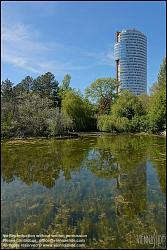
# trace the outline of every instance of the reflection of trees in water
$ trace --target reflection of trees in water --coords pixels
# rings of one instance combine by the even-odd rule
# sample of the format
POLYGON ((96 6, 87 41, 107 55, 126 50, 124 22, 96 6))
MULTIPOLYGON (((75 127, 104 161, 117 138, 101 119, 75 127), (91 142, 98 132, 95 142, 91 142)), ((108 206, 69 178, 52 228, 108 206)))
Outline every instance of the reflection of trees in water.
POLYGON ((164 138, 153 138, 152 140, 152 144, 149 151, 149 156, 152 163, 157 171, 161 187, 161 189, 165 195, 166 193, 166 142, 164 138))
MULTIPOLYGON (((7 146, 2 147, 2 157, 1 161, 2 169, 2 177, 7 182, 13 181, 14 177, 18 177, 27 184, 30 185, 34 182, 37 182, 49 188, 54 186, 56 180, 59 176, 60 172, 63 171, 66 179, 70 179, 70 172, 79 169, 83 160, 91 169, 97 176, 107 178, 114 178, 119 171, 124 171, 127 175, 132 169, 134 172, 134 166, 146 161, 149 154, 151 159, 157 169, 162 187, 162 190, 165 191, 165 151, 164 142, 159 139, 161 138, 151 137, 117 136, 113 136, 111 137, 106 137, 98 138, 96 144, 96 140, 94 137, 91 143, 89 139, 78 140, 54 141, 46 141, 42 143, 35 144, 31 143, 28 144, 7 146)), ((119 176, 118 178, 118 185, 119 183, 119 176)))
POLYGON ((14 177, 18 177, 24 182, 28 185, 32 185, 35 181, 36 182, 45 186, 49 188, 54 186, 56 180, 59 176, 60 172, 63 171, 66 178, 70 178, 70 174, 72 170, 79 169, 81 163, 88 151, 90 147, 89 143, 85 139, 81 145, 81 141, 75 140, 60 141, 62 142, 52 141, 53 142, 46 141, 40 145, 37 144, 36 146, 30 143, 25 145, 16 146, 8 147, 2 147, 2 174, 3 180, 9 183, 14 180, 14 177))
POLYGON ((117 195, 115 199, 118 214, 129 213, 129 216, 132 216, 144 210, 146 206, 146 195, 147 183, 146 177, 147 141, 140 139, 136 137, 122 136, 116 137, 108 137, 98 138, 97 145, 97 149, 90 152, 86 165, 90 167, 92 172, 98 176, 113 179, 111 178, 116 178, 117 182, 117 195))
MULTIPOLYGON (((6 205, 3 217, 3 232, 9 230, 15 232, 19 230, 24 233, 33 233, 37 232, 45 233, 76 234, 87 234, 88 238, 87 247, 98 248, 125 248, 138 247, 136 240, 136 234, 153 233, 156 227, 155 215, 146 205, 146 161, 149 154, 151 160, 156 160, 155 166, 160 172, 163 158, 153 159, 156 146, 152 150, 152 144, 158 145, 160 141, 147 137, 140 137, 118 136, 116 137, 98 138, 97 140, 83 139, 82 141, 78 140, 69 140, 61 142, 48 142, 43 144, 38 148, 32 146, 21 148, 14 148, 7 153, 5 149, 2 153, 2 173, 4 180, 11 181, 15 175, 29 185, 35 181, 40 184, 47 187, 53 187, 52 189, 36 188, 34 193, 25 193, 25 197, 27 201, 27 205, 23 202, 18 203, 13 202, 11 206, 6 205), (66 180, 58 178, 62 170, 66 180), (73 176, 74 170, 81 170, 73 176)), ((161 151, 160 147, 156 154, 158 155, 161 151)))
POLYGON ((89 169, 97 176, 101 178, 112 179, 116 177, 118 173, 118 164, 114 156, 115 155, 112 155, 111 151, 105 150, 101 148, 95 148, 97 149, 92 149, 90 150, 88 155, 84 160, 83 165, 87 167, 89 169))
MULTIPOLYGON (((122 237, 126 236, 135 246, 135 242, 128 237, 135 238, 134 232, 143 234, 143 232, 154 233, 155 229, 163 234, 164 224, 162 218, 164 218, 164 210, 161 205, 156 207, 156 209, 151 210, 147 202, 147 186, 146 165, 149 155, 152 161, 152 156, 155 155, 152 149, 152 144, 157 145, 161 142, 161 138, 141 137, 142 138, 127 136, 120 137, 104 138, 98 138, 98 142, 95 151, 91 152, 91 156, 88 161, 91 171, 98 176, 111 178, 116 178, 117 182, 117 191, 115 194, 115 206, 118 225, 115 229, 119 236, 122 231, 122 237), (157 216, 158 220, 155 220, 155 215, 157 216)), ((161 166, 165 167, 164 160, 159 158, 159 163, 156 159, 156 163, 159 167, 161 166)), ((157 155, 161 156, 162 151, 157 153, 157 155)), ((160 178, 161 188, 163 183, 160 178)), ((162 144, 163 150, 165 149, 163 142, 162 144)), ((161 178, 163 171, 161 171, 161 178)))
POLYGON ((116 196, 116 201, 117 211, 119 215, 123 214, 128 214, 129 217, 133 217, 134 215, 139 214, 146 209, 147 182, 146 175, 146 164, 144 163, 136 166, 134 166, 134 170, 128 173, 127 174, 124 170, 120 171, 119 180, 118 193, 117 191, 118 196, 116 196))
POLYGON ((98 148, 102 148, 104 150, 108 150, 114 157, 117 162, 121 168, 127 175, 131 170, 134 171, 134 166, 141 165, 141 163, 145 165, 145 163, 149 158, 156 169, 159 177, 161 188, 164 193, 166 192, 166 152, 165 139, 160 137, 152 136, 143 136, 122 135, 118 136, 106 137, 98 138, 97 142, 98 148))

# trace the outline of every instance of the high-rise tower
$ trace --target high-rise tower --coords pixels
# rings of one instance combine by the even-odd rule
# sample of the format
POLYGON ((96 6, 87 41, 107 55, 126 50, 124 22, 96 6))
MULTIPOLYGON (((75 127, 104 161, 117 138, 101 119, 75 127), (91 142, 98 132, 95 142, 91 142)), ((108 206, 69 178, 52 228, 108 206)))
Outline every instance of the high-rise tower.
POLYGON ((147 39, 145 35, 139 31, 138 31, 134 29, 130 30, 123 30, 120 32, 116 32, 116 42, 114 46, 114 55, 116 63, 116 79, 119 81, 120 85, 119 90, 128 90, 132 92, 137 95, 148 92, 147 91, 147 39))

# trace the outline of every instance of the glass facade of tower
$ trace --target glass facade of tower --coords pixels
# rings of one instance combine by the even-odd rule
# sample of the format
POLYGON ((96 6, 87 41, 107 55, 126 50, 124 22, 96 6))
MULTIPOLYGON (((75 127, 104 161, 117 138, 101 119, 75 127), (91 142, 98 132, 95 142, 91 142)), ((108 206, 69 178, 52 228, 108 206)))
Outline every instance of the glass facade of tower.
POLYGON ((114 46, 114 55, 116 63, 117 71, 117 79, 120 83, 120 90, 125 90, 125 89, 130 91, 137 95, 148 92, 147 91, 147 39, 145 35, 139 31, 135 30, 124 30, 121 32, 117 32, 116 37, 116 42, 114 46))

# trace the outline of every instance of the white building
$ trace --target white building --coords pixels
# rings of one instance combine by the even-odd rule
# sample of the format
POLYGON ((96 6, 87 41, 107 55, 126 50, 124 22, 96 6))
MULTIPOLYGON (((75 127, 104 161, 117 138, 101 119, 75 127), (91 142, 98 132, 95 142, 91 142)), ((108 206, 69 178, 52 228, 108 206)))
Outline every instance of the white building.
POLYGON ((120 86, 119 90, 128 90, 132 92, 137 95, 148 92, 147 91, 147 39, 145 35, 139 31, 133 29, 131 30, 125 30, 116 33, 116 42, 114 46, 114 55, 116 63, 116 79, 120 82, 120 86))

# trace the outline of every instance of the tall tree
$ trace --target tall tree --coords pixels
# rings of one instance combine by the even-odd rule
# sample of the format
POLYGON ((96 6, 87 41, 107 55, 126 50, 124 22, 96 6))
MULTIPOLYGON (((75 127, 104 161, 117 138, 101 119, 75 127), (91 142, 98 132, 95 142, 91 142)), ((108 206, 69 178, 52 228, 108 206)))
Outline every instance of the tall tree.
POLYGON ((62 82, 61 88, 64 90, 68 90, 70 87, 71 76, 68 74, 67 73, 64 77, 64 78, 62 82))
POLYGON ((14 95, 13 90, 13 84, 9 79, 5 79, 7 80, 2 81, 1 88, 1 96, 3 100, 4 101, 8 101, 10 102, 14 95))
POLYGON ((17 124, 16 118, 17 110, 17 105, 15 95, 13 89, 13 83, 8 79, 4 80, 6 81, 2 81, 1 88, 1 129, 2 137, 8 137, 13 135, 15 130, 16 130, 17 124))
POLYGON ((22 81, 15 86, 14 85, 14 90, 16 94, 16 95, 20 95, 21 93, 25 92, 29 93, 32 89, 33 83, 33 78, 29 76, 26 76, 22 81))
POLYGON ((158 75, 156 84, 154 85, 152 89, 152 93, 150 99, 149 112, 150 128, 152 132, 156 132, 164 130, 166 127, 166 59, 165 57, 161 66, 160 65, 160 70, 158 75))
POLYGON ((64 98, 67 91, 72 90, 72 88, 70 86, 71 76, 68 74, 67 73, 64 77, 64 80, 63 78, 62 83, 59 89, 60 104, 60 106, 62 105, 62 101, 64 98))
POLYGON ((54 75, 50 72, 48 72, 43 75, 37 77, 33 82, 32 90, 37 93, 40 94, 41 97, 47 97, 54 101, 54 105, 55 107, 59 106, 59 97, 58 93, 59 89, 58 85, 59 85, 58 81, 56 80, 54 75))
POLYGON ((161 63, 160 70, 158 75, 157 84, 160 88, 161 86, 166 88, 166 56, 163 60, 162 65, 161 63))

